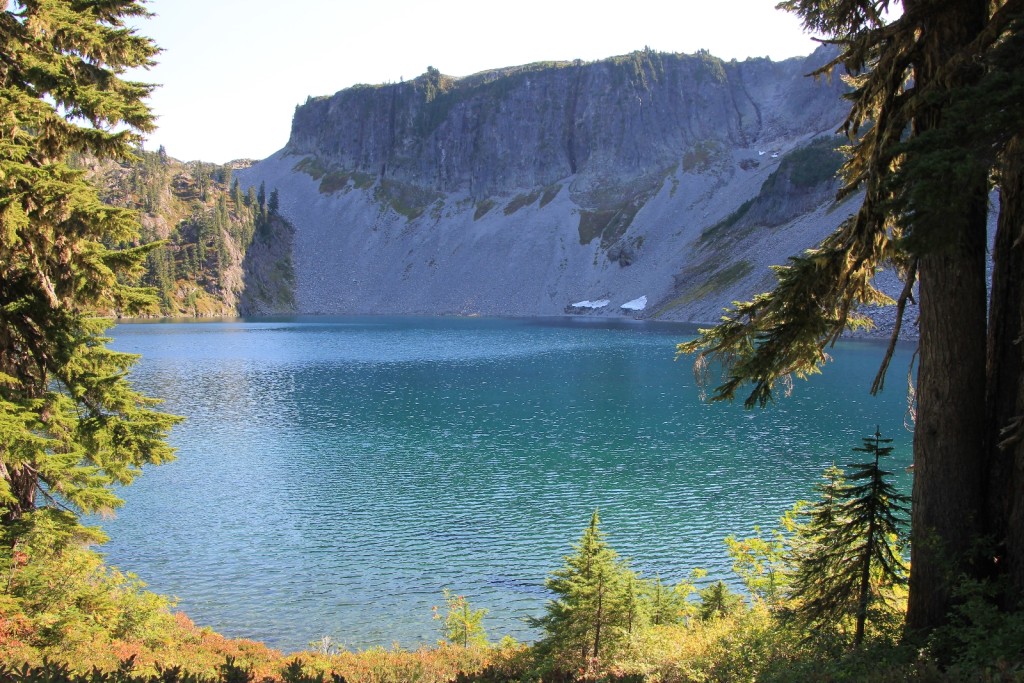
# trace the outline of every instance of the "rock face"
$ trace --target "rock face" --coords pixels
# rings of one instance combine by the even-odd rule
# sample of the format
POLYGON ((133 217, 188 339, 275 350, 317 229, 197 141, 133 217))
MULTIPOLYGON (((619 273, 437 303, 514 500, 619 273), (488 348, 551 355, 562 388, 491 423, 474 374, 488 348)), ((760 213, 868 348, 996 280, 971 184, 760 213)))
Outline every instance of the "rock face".
POLYGON ((588 314, 714 320, 729 301, 749 295, 770 283, 767 267, 817 242, 847 214, 831 204, 839 160, 832 134, 846 111, 838 78, 826 84, 804 76, 827 59, 824 53, 777 63, 766 59, 724 62, 707 54, 681 55, 645 51, 592 63, 549 63, 495 70, 455 80, 433 69, 409 82, 379 86, 357 86, 298 106, 286 148, 237 175, 244 184, 279 189, 281 214, 294 225, 295 296, 297 312, 527 315, 588 314), (620 307, 643 296, 648 302, 641 311, 620 307), (573 302, 606 300, 607 307, 572 307, 573 302))

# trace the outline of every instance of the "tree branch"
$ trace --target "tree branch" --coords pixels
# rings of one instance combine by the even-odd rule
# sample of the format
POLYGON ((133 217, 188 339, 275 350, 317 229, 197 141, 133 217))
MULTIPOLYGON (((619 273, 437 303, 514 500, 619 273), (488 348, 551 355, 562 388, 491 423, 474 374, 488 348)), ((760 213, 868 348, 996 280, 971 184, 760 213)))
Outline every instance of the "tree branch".
POLYGON ((905 285, 897 301, 897 309, 895 322, 888 345, 878 372, 872 384, 871 395, 875 395, 884 389, 884 381, 887 370, 894 353, 901 329, 907 301, 913 299, 913 287, 916 281, 917 271, 917 259, 915 258, 912 262, 907 272, 905 285))

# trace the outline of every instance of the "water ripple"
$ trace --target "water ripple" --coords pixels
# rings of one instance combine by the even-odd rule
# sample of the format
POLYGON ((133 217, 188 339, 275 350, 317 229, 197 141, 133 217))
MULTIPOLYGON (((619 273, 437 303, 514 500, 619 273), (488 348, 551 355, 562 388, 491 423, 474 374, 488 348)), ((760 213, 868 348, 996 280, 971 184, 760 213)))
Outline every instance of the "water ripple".
POLYGON ((348 320, 121 325, 114 330, 116 348, 144 355, 132 379, 145 392, 167 399, 166 409, 190 418, 171 437, 180 452, 177 462, 151 470, 124 493, 127 504, 117 519, 104 523, 113 539, 105 549, 111 562, 137 572, 157 591, 177 595, 191 617, 228 635, 259 638, 284 649, 298 649, 324 634, 353 647, 434 642, 439 634, 430 612, 447 586, 489 610, 490 636, 535 637, 523 618, 540 613, 547 598, 543 578, 559 564, 597 507, 612 545, 646 574, 678 581, 699 565, 714 578, 730 578, 723 536, 750 533, 754 524, 770 525, 794 500, 806 496, 824 466, 850 461, 850 448, 877 425, 894 438, 902 465, 909 459, 909 436, 901 431, 903 397, 896 393, 872 400, 866 391, 877 349, 856 343, 837 350, 835 367, 767 412, 746 412, 735 406, 701 404, 687 364, 673 363, 674 344, 690 333, 685 329, 645 326, 559 326, 547 322, 376 318, 348 320))

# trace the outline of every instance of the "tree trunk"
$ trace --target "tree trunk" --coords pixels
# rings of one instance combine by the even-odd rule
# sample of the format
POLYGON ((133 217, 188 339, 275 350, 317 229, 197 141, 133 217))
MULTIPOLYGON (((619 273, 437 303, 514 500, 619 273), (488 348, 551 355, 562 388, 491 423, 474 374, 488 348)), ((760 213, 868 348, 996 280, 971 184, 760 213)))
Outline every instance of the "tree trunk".
MULTIPOLYGON (((934 238, 923 249, 919 259, 920 323, 917 414, 914 437, 914 483, 912 501, 911 570, 906 628, 910 635, 924 635, 945 622, 952 603, 951 591, 959 575, 970 571, 969 557, 983 524, 985 414, 987 177, 983 167, 964 180, 948 173, 949 190, 958 195, 945 212, 936 212, 924 226, 934 238), (935 234, 948 236, 944 244, 936 244, 935 234)), ((905 0, 906 13, 922 15, 919 54, 913 65, 916 84, 927 87, 948 57, 972 40, 986 23, 988 6, 987 0, 960 0, 938 4, 930 0, 905 0)), ((915 117, 914 130, 918 135, 942 124, 942 110, 940 105, 915 117)), ((957 87, 961 83, 942 83, 946 87, 957 87)))
MULTIPOLYGON (((943 623, 950 606, 950 591, 957 576, 966 570, 971 549, 980 532, 982 523, 985 426, 985 337, 986 333, 985 234, 983 229, 965 233, 947 253, 931 254, 920 259, 920 355, 917 392, 918 402, 914 441, 914 480, 912 507, 911 575, 907 622, 908 630, 926 632, 943 623)), ((983 192, 974 208, 982 228, 985 223, 985 198, 983 192)))
POLYGON ((36 508, 36 495, 38 488, 38 475, 29 466, 9 466, 0 462, 0 470, 7 481, 14 501, 7 504, 6 509, 0 519, 0 523, 7 526, 19 521, 25 513, 30 512, 36 508))
POLYGON ((988 518, 987 530, 996 542, 996 571, 1010 578, 1002 603, 1005 608, 1020 608, 1024 602, 1024 424, 1014 422, 1024 415, 1024 271, 1024 138, 1018 136, 1008 147, 1000 169, 1000 212, 993 253, 993 268, 988 345, 988 361, 987 430, 990 435, 987 508, 988 518))

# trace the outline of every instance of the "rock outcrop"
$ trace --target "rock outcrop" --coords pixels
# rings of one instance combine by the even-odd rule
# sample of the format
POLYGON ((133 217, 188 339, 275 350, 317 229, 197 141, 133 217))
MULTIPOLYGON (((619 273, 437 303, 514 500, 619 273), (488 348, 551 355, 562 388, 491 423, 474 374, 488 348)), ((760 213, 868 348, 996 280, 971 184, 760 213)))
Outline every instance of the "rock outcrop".
POLYGON ((329 97, 312 98, 296 109, 289 141, 282 151, 238 174, 244 184, 279 189, 281 214, 294 226, 295 305, 298 312, 530 315, 588 314, 714 320, 729 301, 749 296, 770 283, 768 267, 815 243, 847 214, 832 204, 839 158, 833 133, 845 111, 840 80, 818 81, 805 76, 828 58, 824 53, 776 63, 766 59, 724 62, 705 53, 681 55, 644 51, 592 63, 547 63, 490 71, 455 80, 434 69, 407 83, 349 88, 329 97), (573 307, 573 302, 606 300, 606 307, 573 307), (620 308, 645 296, 644 308, 620 308))

